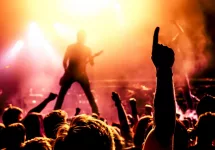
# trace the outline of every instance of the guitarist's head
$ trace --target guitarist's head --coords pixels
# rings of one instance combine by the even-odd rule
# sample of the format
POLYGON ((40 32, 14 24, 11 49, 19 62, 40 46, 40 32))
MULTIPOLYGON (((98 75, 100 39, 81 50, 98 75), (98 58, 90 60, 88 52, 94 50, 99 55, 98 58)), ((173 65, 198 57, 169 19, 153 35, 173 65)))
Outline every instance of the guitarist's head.
POLYGON ((77 34, 77 42, 81 44, 85 44, 86 40, 86 32, 83 30, 79 30, 77 34))

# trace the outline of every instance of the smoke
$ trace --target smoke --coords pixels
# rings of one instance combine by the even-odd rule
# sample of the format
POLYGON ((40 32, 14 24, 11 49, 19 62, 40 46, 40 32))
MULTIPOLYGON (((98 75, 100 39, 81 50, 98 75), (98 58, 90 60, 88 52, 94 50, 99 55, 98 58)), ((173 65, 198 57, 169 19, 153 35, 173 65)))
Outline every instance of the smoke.
MULTIPOLYGON (((53 55, 48 54, 44 55, 47 49, 33 50, 35 53, 31 55, 23 53, 27 58, 22 58, 22 60, 27 59, 33 61, 23 62, 16 62, 21 65, 32 64, 27 67, 17 67, 21 77, 20 87, 21 91, 27 91, 31 88, 35 87, 39 89, 45 88, 50 91, 58 92, 58 81, 63 73, 63 70, 61 66, 62 62, 63 54, 69 42, 71 43, 75 42, 76 29, 81 28, 86 29, 88 36, 88 46, 92 48, 93 54, 97 52, 101 49, 104 49, 104 54, 95 58, 95 64, 94 68, 88 67, 88 72, 90 80, 106 80, 113 79, 127 81, 122 83, 118 82, 102 85, 108 89, 101 90, 101 86, 95 82, 91 85, 100 99, 100 103, 109 111, 105 104, 111 105, 111 92, 118 89, 123 86, 131 85, 132 81, 139 82, 139 80, 155 79, 155 70, 151 60, 151 50, 153 33, 156 26, 160 26, 160 42, 174 49, 176 56, 176 61, 174 66, 175 76, 179 75, 179 79, 176 78, 176 82, 179 82, 180 74, 188 73, 191 77, 195 74, 200 73, 207 67, 210 57, 206 46, 210 44, 210 40, 206 34, 206 29, 203 11, 198 0, 176 0, 172 1, 168 0, 140 0, 130 1, 118 0, 117 11, 110 10, 102 12, 96 17, 91 16, 87 18, 76 16, 72 13, 68 15, 62 14, 58 12, 54 12, 44 13, 51 4, 43 5, 44 1, 39 1, 34 1, 39 5, 31 5, 35 7, 28 11, 32 19, 37 18, 38 22, 42 24, 41 27, 43 38, 37 37, 37 39, 33 38, 32 40, 37 46, 41 40, 52 41, 48 43, 57 50, 57 62, 51 62, 53 55), (61 36, 56 30, 51 28, 58 21, 66 26, 59 26, 65 29, 61 36), (114 87, 108 88, 109 84, 114 84, 114 87), (38 52, 37 58, 33 58, 38 52), (71 29, 66 30, 67 27, 71 29)), ((213 10, 210 5, 206 5, 205 9, 213 10)), ((51 11, 57 9, 48 9, 51 11)), ((38 31, 34 32, 38 35, 38 31)))
POLYGON ((183 121, 184 119, 189 118, 193 120, 198 120, 198 117, 195 110, 186 110, 186 112, 183 112, 177 104, 176 105, 176 113, 180 115, 180 116, 179 120, 183 121))
MULTIPOLYGON (((183 0, 176 0, 173 4, 166 2, 167 11, 165 15, 165 18, 169 18, 168 17, 172 20, 177 24, 176 33, 179 33, 178 39, 170 45, 176 51, 180 50, 180 53, 176 52, 176 56, 177 62, 176 60, 175 68, 178 70, 183 70, 184 67, 184 71, 181 71, 187 73, 192 76, 193 75, 200 72, 200 73, 206 69, 208 64, 209 57, 207 49, 207 47, 210 43, 210 40, 206 34, 206 31, 205 20, 201 5, 199 1, 193 0, 189 1, 183 0)), ((169 26, 170 31, 168 32, 175 32, 173 27, 169 26)))

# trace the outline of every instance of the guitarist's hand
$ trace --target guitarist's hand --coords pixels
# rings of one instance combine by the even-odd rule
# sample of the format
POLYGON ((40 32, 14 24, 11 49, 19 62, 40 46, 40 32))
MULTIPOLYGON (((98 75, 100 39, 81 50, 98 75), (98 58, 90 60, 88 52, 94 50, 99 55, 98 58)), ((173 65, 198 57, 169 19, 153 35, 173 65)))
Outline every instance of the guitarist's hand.
POLYGON ((91 59, 90 61, 90 65, 93 66, 94 66, 94 59, 91 59))
POLYGON ((90 63, 91 66, 95 65, 94 64, 94 58, 102 54, 103 52, 103 50, 100 51, 96 53, 92 56, 91 56, 87 62, 85 63, 90 63))

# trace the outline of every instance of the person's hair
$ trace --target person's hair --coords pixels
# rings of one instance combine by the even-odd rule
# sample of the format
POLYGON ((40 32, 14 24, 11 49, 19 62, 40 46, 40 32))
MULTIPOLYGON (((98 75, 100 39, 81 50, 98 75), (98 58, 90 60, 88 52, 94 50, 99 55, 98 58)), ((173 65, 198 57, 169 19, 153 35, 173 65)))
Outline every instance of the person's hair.
POLYGON ((67 134, 70 127, 68 123, 65 123, 60 126, 59 127, 57 131, 56 137, 58 138, 59 137, 65 137, 67 134))
POLYGON ((51 140, 47 138, 39 137, 37 137, 35 138, 25 142, 23 148, 23 150, 52 150, 51 140))
POLYGON ((96 113, 92 113, 92 117, 96 119, 99 119, 99 117, 96 113))
POLYGON ((200 116, 198 121, 196 125, 196 131, 197 137, 205 140, 206 141, 211 141, 215 139, 215 113, 208 112, 204 114, 203 114, 200 116))
POLYGON ((215 113, 215 98, 209 95, 205 95, 198 104, 197 107, 196 111, 198 116, 207 112, 211 112, 215 113))
POLYGON ((112 131, 114 136, 115 148, 117 150, 123 150, 125 146, 125 141, 121 135, 120 135, 115 127, 109 126, 112 131))
POLYGON ((41 114, 37 113, 31 113, 29 114, 24 118, 23 123, 26 129, 26 140, 28 140, 32 139, 36 137, 43 137, 45 136, 43 122, 43 118, 41 114))
POLYGON ((43 121, 44 125, 45 132, 47 137, 50 138, 51 138, 55 139, 56 137, 57 130, 60 125, 66 122, 67 118, 67 113, 65 111, 61 110, 55 110, 45 116, 43 121))
POLYGON ((140 118, 139 122, 137 124, 136 131, 134 137, 134 142, 135 146, 140 147, 141 147, 144 141, 145 141, 145 136, 147 128, 148 130, 149 125, 152 121, 152 117, 150 116, 145 116, 141 118, 140 118))
POLYGON ((5 147, 8 148, 12 147, 16 148, 21 147, 21 145, 25 140, 25 138, 26 134, 24 125, 23 125, 20 123, 15 123, 13 124, 12 124, 5 128, 4 137, 5 135, 5 147))
POLYGON ((11 124, 20 122, 21 121, 20 118, 21 120, 20 116, 22 113, 23 112, 21 108, 13 106, 10 106, 6 108, 5 109, 2 116, 2 120, 5 126, 7 126, 11 124))
POLYGON ((105 123, 90 116, 84 115, 81 115, 74 117, 71 123, 70 128, 67 135, 64 140, 65 145, 66 149, 81 150, 91 149, 100 150, 114 150, 115 148, 114 140, 114 136, 109 126, 105 124, 105 123))
POLYGON ((153 107, 151 105, 147 104, 145 106, 145 114, 147 115, 151 115, 152 111, 153 111, 153 107))

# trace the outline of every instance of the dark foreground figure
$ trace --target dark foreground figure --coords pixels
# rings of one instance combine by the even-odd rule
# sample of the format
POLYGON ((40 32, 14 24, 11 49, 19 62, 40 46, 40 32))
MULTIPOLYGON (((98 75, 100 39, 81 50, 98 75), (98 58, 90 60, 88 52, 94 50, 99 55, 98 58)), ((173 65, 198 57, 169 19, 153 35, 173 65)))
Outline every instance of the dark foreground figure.
POLYGON ((86 71, 86 65, 88 61, 92 66, 94 63, 93 58, 91 55, 91 49, 86 46, 85 45, 86 35, 84 31, 79 31, 77 35, 77 43, 68 46, 67 50, 64 57, 63 64, 65 71, 65 72, 63 76, 60 81, 60 85, 61 87, 57 101, 54 108, 55 110, 60 109, 61 109, 65 95, 71 86, 74 82, 78 82, 80 84, 84 91, 86 96, 87 97, 93 113, 99 114, 98 108, 93 95, 90 88, 90 85, 86 71))

